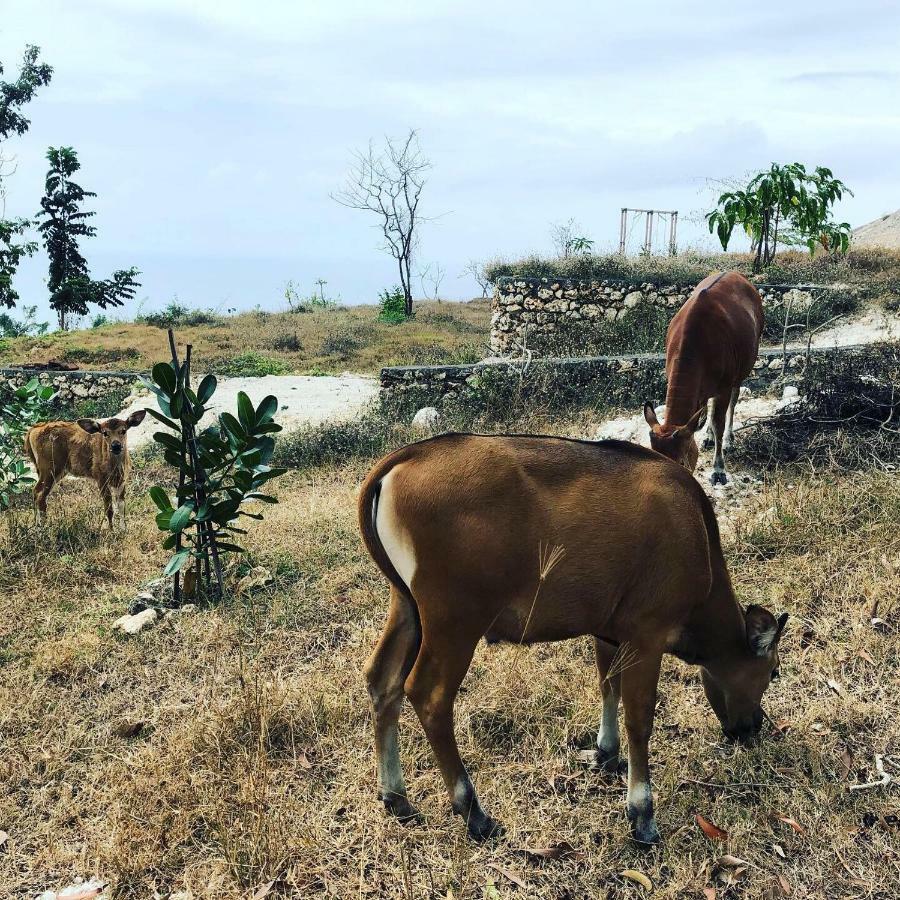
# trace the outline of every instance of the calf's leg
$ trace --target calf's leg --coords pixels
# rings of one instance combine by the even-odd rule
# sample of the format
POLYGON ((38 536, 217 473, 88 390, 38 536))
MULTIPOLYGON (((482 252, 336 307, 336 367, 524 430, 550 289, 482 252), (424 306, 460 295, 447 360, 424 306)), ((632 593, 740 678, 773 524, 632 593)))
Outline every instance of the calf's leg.
POLYGON ((662 653, 652 650, 639 652, 636 658, 622 673, 622 694, 625 716, 625 725, 628 738, 628 777, 627 814, 635 841, 642 844, 657 844, 660 839, 654 816, 648 758, 648 746, 652 731, 662 653))
POLYGON ((398 736, 398 721, 404 694, 404 683, 414 663, 419 649, 420 637, 418 618, 413 599, 392 586, 389 613, 382 635, 364 669, 374 713, 379 796, 388 811, 399 818, 409 820, 418 816, 416 809, 409 803, 399 755, 398 736))
POLYGON ((40 524, 46 523, 47 513, 47 500, 56 480, 52 472, 39 473, 38 480, 34 488, 34 498, 37 522, 40 524))
POLYGON ((620 738, 618 719, 618 710, 621 694, 621 673, 608 676, 617 652, 617 648, 604 640, 595 637, 595 647, 597 666, 599 671, 602 700, 602 710, 601 721, 596 740, 598 766, 607 771, 615 773, 619 768, 620 738))
POLYGON ((427 619, 423 624, 422 646, 405 686, 406 693, 415 708, 435 755, 451 801, 453 811, 465 819, 470 837, 479 841, 501 834, 503 829, 498 823, 485 813, 480 804, 474 787, 460 757, 454 733, 453 706, 460 685, 467 671, 480 635, 467 635, 443 624, 430 630, 427 619))
POLYGON ((108 485, 103 485, 100 489, 102 501, 103 501, 105 514, 109 528, 112 529, 114 512, 112 491, 108 485))

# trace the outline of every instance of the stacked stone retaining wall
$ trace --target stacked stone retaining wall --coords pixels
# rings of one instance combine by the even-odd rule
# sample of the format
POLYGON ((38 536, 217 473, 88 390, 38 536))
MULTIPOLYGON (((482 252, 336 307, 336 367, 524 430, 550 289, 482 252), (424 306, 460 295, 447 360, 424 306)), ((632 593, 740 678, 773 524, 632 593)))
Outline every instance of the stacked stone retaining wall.
MULTIPOLYGON (((498 280, 493 297, 490 341, 491 351, 500 355, 518 355, 522 346, 539 354, 560 329, 582 328, 589 333, 592 323, 618 320, 628 311, 641 307, 662 308, 673 314, 689 296, 696 284, 678 283, 628 282, 611 279, 591 280, 505 277, 498 280)), ((772 307, 789 303, 794 311, 803 310, 824 294, 836 294, 857 300, 863 292, 858 287, 835 285, 795 285, 757 284, 765 305, 772 307)))
POLYGON ((36 377, 41 384, 52 386, 57 393, 55 405, 70 406, 87 399, 99 400, 108 395, 130 389, 139 377, 139 373, 68 370, 33 370, 17 368, 0 368, 0 390, 7 389, 14 390, 36 377))

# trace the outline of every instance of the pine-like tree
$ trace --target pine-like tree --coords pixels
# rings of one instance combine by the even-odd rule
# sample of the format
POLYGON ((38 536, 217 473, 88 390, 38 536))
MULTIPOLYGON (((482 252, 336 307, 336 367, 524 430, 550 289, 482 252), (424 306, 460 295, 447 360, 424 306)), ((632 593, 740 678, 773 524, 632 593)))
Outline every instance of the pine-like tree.
POLYGON ((72 147, 48 148, 47 158, 51 166, 45 180, 45 196, 41 199, 40 223, 38 227, 50 260, 48 286, 51 294, 50 305, 56 311, 60 329, 66 329, 70 315, 86 315, 89 303, 104 308, 123 305, 124 301, 133 297, 139 284, 136 280, 138 270, 134 268, 115 271, 110 279, 96 281, 91 278, 88 265, 79 248, 79 239, 96 236, 96 228, 87 222, 96 213, 81 209, 85 198, 96 196, 94 192, 85 190, 71 179, 81 166, 72 147))

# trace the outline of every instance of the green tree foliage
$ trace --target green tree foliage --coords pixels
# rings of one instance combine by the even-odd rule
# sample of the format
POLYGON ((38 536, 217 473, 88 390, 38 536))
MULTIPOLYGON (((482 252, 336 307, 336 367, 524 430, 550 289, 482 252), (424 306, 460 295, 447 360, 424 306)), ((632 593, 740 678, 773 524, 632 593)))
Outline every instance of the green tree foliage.
POLYGON ((805 244, 813 254, 818 247, 836 254, 845 254, 849 246, 850 227, 847 222, 837 223, 832 220, 831 207, 846 192, 852 196, 852 192, 825 167, 817 167, 810 173, 800 162, 783 165, 773 163, 769 170, 756 174, 743 189, 722 193, 718 199, 716 209, 706 215, 710 233, 715 233, 726 251, 736 225, 742 227, 751 240, 754 257, 754 271, 758 272, 774 260, 779 243, 786 245, 805 244))
MULTIPOLYGON (((53 71, 52 67, 39 61, 40 47, 27 44, 23 57, 23 61, 18 78, 11 82, 0 80, 0 139, 4 139, 12 135, 24 135, 27 131, 31 123, 20 111, 23 106, 32 100, 38 88, 49 84, 53 71)), ((0 77, 4 72, 4 65, 0 61, 0 77)))
POLYGON ((24 239, 24 235, 32 223, 27 219, 20 218, 7 220, 0 219, 0 307, 14 308, 19 297, 13 286, 12 279, 22 258, 32 255, 37 249, 37 242, 24 239))
POLYGON ((85 190, 71 179, 80 167, 76 152, 70 147, 48 148, 47 156, 50 166, 45 183, 45 196, 41 199, 40 223, 38 227, 50 260, 48 284, 51 296, 50 305, 56 311, 60 329, 66 329, 69 315, 85 315, 90 303, 103 308, 123 305, 124 301, 133 297, 139 283, 136 279, 139 270, 132 268, 114 272, 110 279, 96 280, 91 278, 87 262, 80 250, 79 240, 96 235, 96 228, 87 222, 95 212, 82 210, 83 200, 97 194, 85 190))
MULTIPOLYGON (((39 47, 28 45, 25 50, 19 76, 13 81, 6 81, 0 78, 0 146, 6 138, 15 135, 23 135, 28 129, 30 122, 21 112, 23 106, 32 100, 38 88, 48 84, 52 75, 52 67, 39 61, 39 47)), ((23 238, 31 222, 23 218, 9 220, 0 218, 0 307, 13 308, 19 296, 12 287, 12 279, 22 259, 33 254, 37 249, 37 243, 23 238)), ((0 169, 6 160, 0 154, 0 169)), ((4 194, 0 183, 0 201, 2 201, 4 194)), ((0 61, 0 77, 4 72, 4 67, 0 61)), ((5 174, 0 170, 0 182, 5 174)))
POLYGON ((53 387, 39 385, 38 379, 33 379, 25 385, 17 389, 7 398, 0 397, 0 511, 5 511, 10 507, 13 495, 22 493, 36 483, 23 457, 23 446, 24 436, 28 429, 47 414, 47 405, 54 395, 53 387))

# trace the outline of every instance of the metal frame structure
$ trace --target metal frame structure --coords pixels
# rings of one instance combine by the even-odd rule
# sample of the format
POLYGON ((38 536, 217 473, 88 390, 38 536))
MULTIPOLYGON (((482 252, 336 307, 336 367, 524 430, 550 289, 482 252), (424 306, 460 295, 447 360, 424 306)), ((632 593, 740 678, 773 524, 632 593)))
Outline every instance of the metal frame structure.
POLYGON ((675 255, 677 248, 677 226, 678 212, 652 209, 621 208, 619 252, 624 254, 626 246, 627 226, 628 213, 632 213, 644 216, 645 234, 642 253, 652 253, 654 226, 654 217, 660 230, 665 226, 667 231, 667 243, 669 255, 675 255))

